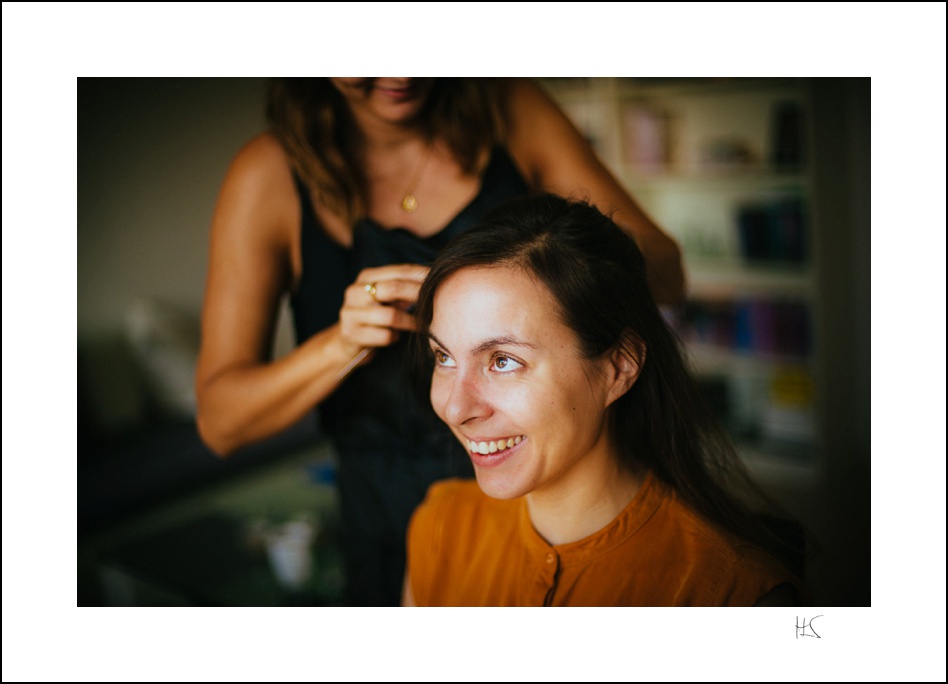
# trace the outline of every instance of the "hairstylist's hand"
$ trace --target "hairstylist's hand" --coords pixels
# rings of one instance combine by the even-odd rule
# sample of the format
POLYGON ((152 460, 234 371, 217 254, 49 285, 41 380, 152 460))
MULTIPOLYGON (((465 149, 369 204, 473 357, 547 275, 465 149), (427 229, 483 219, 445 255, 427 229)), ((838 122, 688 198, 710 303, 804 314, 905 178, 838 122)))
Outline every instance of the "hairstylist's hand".
POLYGON ((344 341, 353 346, 353 355, 362 350, 392 345, 399 337, 400 331, 414 331, 416 327, 415 319, 407 310, 416 302, 420 287, 429 270, 423 265, 401 264, 374 268, 364 269, 353 284, 346 289, 343 306, 340 311, 340 330, 344 341))

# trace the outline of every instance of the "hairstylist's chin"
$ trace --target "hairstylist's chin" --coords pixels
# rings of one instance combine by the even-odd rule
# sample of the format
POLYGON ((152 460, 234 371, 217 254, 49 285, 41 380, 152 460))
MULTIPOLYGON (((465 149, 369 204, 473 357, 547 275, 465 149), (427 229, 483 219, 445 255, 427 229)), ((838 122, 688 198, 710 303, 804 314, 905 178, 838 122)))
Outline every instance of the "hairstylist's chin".
POLYGON ((430 89, 433 79, 429 78, 378 78, 374 80, 373 87, 379 96, 383 97, 394 103, 403 103, 411 101, 424 101, 430 89))
POLYGON ((330 80, 343 96, 354 111, 368 114, 391 123, 406 121, 417 115, 426 101, 433 79, 427 78, 406 78, 356 77, 354 78, 331 78, 330 80))

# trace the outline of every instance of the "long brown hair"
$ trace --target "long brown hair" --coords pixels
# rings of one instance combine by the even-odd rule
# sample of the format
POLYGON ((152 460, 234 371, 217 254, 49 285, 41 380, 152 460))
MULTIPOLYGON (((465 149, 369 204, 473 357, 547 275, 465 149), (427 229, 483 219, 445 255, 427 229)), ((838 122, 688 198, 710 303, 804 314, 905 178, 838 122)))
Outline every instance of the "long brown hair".
POLYGON ((643 367, 633 387, 613 404, 610 429, 621 460, 631 468, 646 466, 695 510, 713 523, 771 551, 798 572, 802 556, 799 539, 789 539, 775 532, 772 515, 786 516, 748 475, 724 429, 720 427, 689 370, 679 340, 658 309, 647 284, 645 259, 634 241, 608 217, 586 202, 570 201, 550 194, 512 200, 485 216, 479 225, 457 237, 439 254, 421 288, 415 309, 420 332, 414 336, 415 356, 420 368, 416 390, 427 395, 433 362, 427 340, 436 290, 451 274, 469 267, 508 265, 519 267, 545 285, 559 304, 561 319, 576 335, 586 358, 596 358, 622 347, 634 353, 645 349, 643 367), (752 506, 742 495, 757 496, 752 506), (767 517, 760 515, 762 506, 770 511, 767 517))
MULTIPOLYGON (((276 78, 271 80, 267 99, 266 114, 271 131, 283 145, 294 170, 309 189, 315 201, 350 223, 366 214, 366 182, 364 173, 358 162, 362 138, 344 98, 327 78, 276 78)), ((465 173, 474 173, 482 152, 501 142, 505 133, 503 80, 484 78, 436 78, 416 123, 426 136, 445 142, 465 173)))

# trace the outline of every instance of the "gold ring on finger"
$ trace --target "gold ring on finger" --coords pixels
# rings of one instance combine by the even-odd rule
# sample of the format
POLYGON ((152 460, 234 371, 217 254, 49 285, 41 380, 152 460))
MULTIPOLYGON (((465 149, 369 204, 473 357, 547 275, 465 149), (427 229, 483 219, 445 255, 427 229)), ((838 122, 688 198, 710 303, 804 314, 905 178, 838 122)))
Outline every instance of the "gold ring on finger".
POLYGON ((365 289, 366 293, 370 296, 373 301, 377 302, 376 294, 377 290, 375 281, 365 285, 364 289, 365 289))

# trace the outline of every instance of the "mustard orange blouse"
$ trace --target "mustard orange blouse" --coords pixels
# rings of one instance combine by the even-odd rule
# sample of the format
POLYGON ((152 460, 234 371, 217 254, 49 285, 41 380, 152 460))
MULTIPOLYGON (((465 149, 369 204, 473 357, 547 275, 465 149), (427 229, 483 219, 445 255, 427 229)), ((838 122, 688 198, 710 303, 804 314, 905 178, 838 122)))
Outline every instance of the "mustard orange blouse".
POLYGON ((488 498, 473 480, 447 480, 433 484, 411 520, 408 538, 408 573, 414 600, 417 606, 750 606, 778 585, 791 582, 803 596, 806 592, 799 580, 764 552, 724 535, 690 510, 668 486, 649 474, 636 496, 609 525, 589 537, 568 544, 550 545, 531 526, 525 498, 505 501, 488 498))

